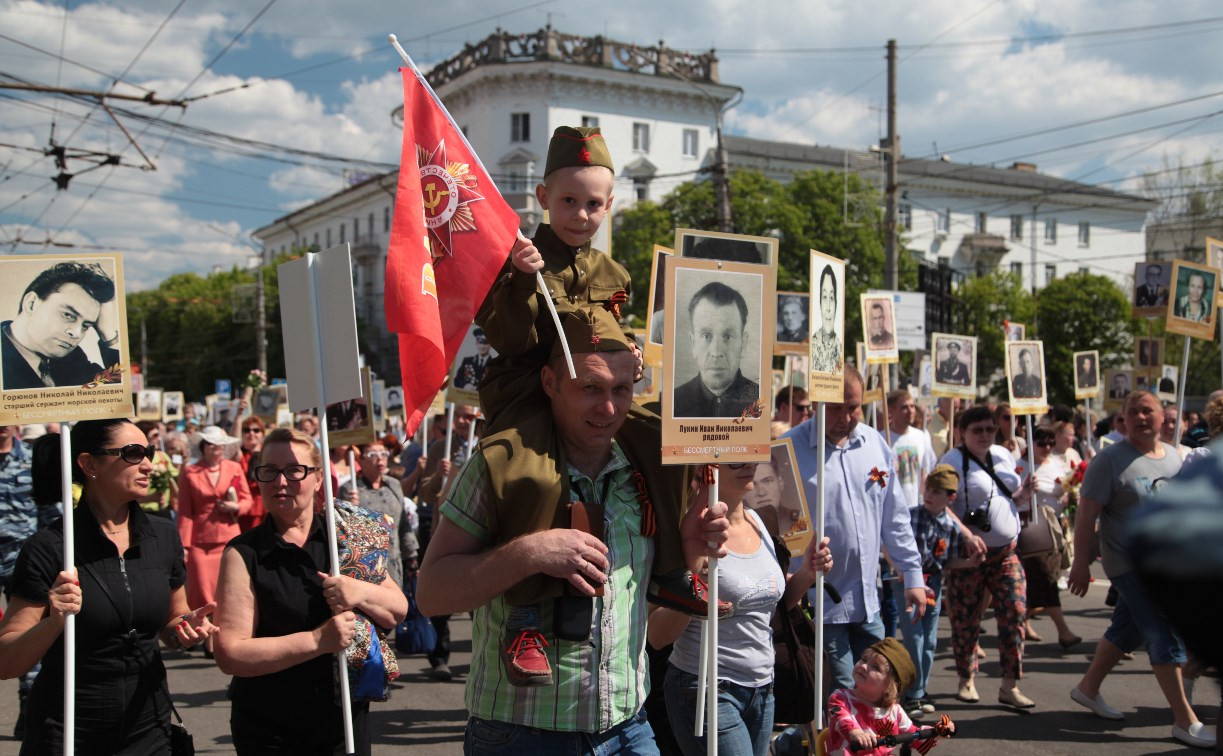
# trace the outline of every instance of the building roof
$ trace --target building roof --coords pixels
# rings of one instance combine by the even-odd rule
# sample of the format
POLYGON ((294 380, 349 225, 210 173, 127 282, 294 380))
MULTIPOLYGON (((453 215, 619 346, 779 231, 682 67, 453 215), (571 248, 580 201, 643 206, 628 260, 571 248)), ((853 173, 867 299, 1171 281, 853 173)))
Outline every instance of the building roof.
MULTIPOLYGON (((932 188, 936 183, 946 186, 948 181, 994 186, 1016 195, 1026 192, 1060 202, 1103 204, 1107 206, 1146 212, 1158 204, 1147 198, 1115 191, 1106 187, 1090 185, 1039 173, 1032 165, 1019 163, 1009 168, 959 163, 950 161, 906 157, 902 155, 898 168, 902 187, 924 180, 931 182, 923 188, 932 188)), ((775 161, 810 164, 812 168, 843 170, 847 160, 849 169, 860 174, 880 170, 880 155, 868 151, 770 141, 739 136, 726 136, 725 141, 733 165, 736 157, 767 161, 775 161)))

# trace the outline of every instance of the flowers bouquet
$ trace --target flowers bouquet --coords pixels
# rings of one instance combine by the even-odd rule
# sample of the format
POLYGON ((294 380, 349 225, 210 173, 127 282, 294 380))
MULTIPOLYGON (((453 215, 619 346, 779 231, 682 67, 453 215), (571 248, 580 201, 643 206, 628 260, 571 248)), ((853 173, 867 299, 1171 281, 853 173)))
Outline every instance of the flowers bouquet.
POLYGON ((245 378, 243 385, 249 389, 257 391, 267 385, 267 376, 262 370, 256 369, 252 369, 245 378))
POLYGON ((1076 465, 1072 465, 1069 472, 1057 480, 1061 485, 1068 497, 1067 504, 1064 511, 1066 516, 1073 522, 1074 516, 1079 499, 1079 494, 1088 464, 1086 461, 1081 461, 1076 465))

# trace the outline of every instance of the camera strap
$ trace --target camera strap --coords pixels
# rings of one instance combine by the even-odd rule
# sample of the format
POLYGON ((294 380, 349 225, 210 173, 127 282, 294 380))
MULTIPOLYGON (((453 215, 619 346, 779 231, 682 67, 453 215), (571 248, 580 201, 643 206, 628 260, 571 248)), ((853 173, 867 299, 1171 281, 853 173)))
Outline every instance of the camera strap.
POLYGON ((999 478, 996 474, 993 463, 992 455, 987 454, 987 462, 985 465, 979 460, 969 451, 965 445, 960 445, 958 448, 962 455, 963 473, 965 480, 965 491, 967 495, 967 479, 969 460, 977 464, 977 466, 988 474, 1001 491, 1005 493, 1008 498, 1013 499, 1013 493, 999 478))

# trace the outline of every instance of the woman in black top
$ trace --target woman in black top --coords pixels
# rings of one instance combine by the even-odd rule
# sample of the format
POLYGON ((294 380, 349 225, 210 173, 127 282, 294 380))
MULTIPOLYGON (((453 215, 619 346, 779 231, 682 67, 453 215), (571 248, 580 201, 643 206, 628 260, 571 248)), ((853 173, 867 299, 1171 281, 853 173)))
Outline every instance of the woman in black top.
MULTIPOLYGON (((292 429, 276 429, 267 435, 255 473, 267 514, 262 524, 231 540, 222 558, 218 590, 218 621, 227 629, 216 637, 215 653, 220 670, 235 677, 231 689, 231 733, 238 754, 343 754, 344 741, 334 655, 354 641, 357 609, 381 628, 395 627, 407 613, 407 598, 391 579, 375 584, 346 577, 331 577, 325 517, 316 510, 316 496, 322 485, 322 457, 311 436, 292 429)), ((371 753, 366 723, 369 702, 353 702, 356 753, 371 753)))
MULTIPOLYGON (((175 649, 196 644, 217 630, 206 618, 215 607, 211 604, 192 612, 187 605, 181 543, 170 521, 147 516, 135 502, 147 494, 154 448, 138 428, 125 419, 78 422, 72 431, 72 448, 78 452, 72 465, 73 479, 84 487, 73 520, 76 571, 63 572, 63 519, 38 532, 22 548, 14 574, 10 607, 0 626, 0 676, 8 679, 24 672, 41 659, 43 666, 28 703, 22 754, 59 754, 63 748, 63 645, 61 637, 66 615, 76 614, 76 710, 75 747, 78 754, 168 754, 170 705, 158 640, 175 649)), ((35 478, 60 476, 58 455, 46 455, 33 468, 35 478)))

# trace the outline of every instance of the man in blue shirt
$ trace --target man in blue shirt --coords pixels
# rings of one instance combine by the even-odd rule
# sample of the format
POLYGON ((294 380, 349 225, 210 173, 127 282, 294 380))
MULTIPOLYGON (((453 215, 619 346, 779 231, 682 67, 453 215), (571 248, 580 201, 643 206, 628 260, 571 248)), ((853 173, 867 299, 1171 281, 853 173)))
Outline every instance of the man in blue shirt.
MULTIPOLYGON (((903 577, 908 614, 901 621, 917 621, 925 613, 926 595, 921 563, 912 530, 908 505, 895 477, 891 451, 878 431, 857 422, 855 415, 862 403, 863 381, 860 373, 850 365, 845 368, 844 399, 841 404, 825 404, 825 530, 836 563, 826 579, 843 596, 840 603, 824 602, 824 644, 831 666, 832 688, 853 687, 852 666, 866 649, 883 638, 876 586, 881 545, 903 577)), ((809 506, 814 510, 818 443, 815 420, 810 418, 785 434, 793 443, 809 506)))

